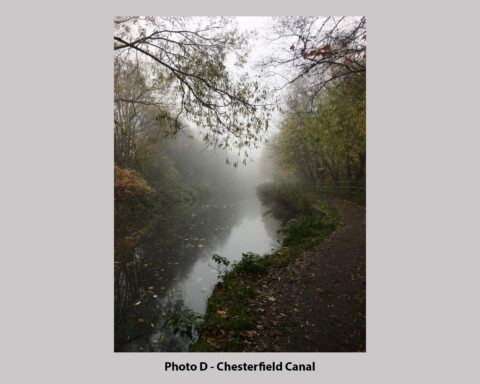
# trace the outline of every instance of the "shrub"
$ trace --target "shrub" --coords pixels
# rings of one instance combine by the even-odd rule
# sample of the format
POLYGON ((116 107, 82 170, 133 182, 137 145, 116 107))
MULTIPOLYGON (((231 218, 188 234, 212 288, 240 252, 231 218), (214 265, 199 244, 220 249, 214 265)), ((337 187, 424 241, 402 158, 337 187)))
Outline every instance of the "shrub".
POLYGON ((319 202, 316 202, 309 204, 309 210, 304 214, 299 217, 299 219, 291 223, 287 228, 281 231, 285 234, 283 241, 283 246, 294 245, 298 245, 307 238, 322 237, 334 229, 338 220, 338 214, 334 208, 326 204, 319 202))
POLYGON ((115 201, 118 202, 133 198, 140 199, 148 199, 153 194, 153 190, 141 176, 136 171, 128 169, 123 169, 115 165, 114 172, 114 179, 115 201))
POLYGON ((136 214, 152 206, 153 202, 154 191, 140 175, 136 171, 128 169, 123 169, 115 165, 114 174, 114 190, 115 214, 117 217, 127 215, 136 214))
POLYGON ((242 258, 239 262, 235 264, 235 270, 239 272, 253 273, 257 274, 258 273, 264 273, 266 269, 266 265, 262 256, 251 252, 247 252, 242 254, 242 258))

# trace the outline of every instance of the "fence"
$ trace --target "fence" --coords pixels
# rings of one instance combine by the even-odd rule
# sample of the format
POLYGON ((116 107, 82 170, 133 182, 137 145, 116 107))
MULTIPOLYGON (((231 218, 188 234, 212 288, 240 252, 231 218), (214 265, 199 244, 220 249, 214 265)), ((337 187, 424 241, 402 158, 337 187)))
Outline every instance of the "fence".
POLYGON ((334 196, 354 201, 358 204, 365 206, 366 202, 366 188, 364 182, 354 182, 346 180, 345 181, 310 183, 293 183, 296 187, 307 193, 314 193, 334 196))

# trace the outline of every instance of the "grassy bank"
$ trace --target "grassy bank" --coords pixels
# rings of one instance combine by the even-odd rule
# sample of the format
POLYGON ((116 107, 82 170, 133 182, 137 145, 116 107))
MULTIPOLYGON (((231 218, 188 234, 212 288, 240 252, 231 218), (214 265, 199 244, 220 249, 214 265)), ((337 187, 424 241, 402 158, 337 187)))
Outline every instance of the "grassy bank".
POLYGON ((263 186, 259 191, 260 197, 264 200, 280 203, 296 216, 284 230, 283 247, 273 253, 262 256, 251 253, 245 253, 239 262, 231 265, 221 256, 215 255, 214 259, 222 268, 223 281, 218 283, 209 299, 205 316, 199 330, 200 338, 190 347, 190 351, 243 351, 245 338, 250 332, 255 332, 255 325, 248 306, 248 301, 254 294, 254 286, 258 285, 262 278, 267 272, 269 268, 278 267, 284 267, 294 260, 304 251, 312 247, 334 230, 340 218, 335 208, 327 203, 316 200, 304 194, 293 188, 279 188, 273 184, 263 186))

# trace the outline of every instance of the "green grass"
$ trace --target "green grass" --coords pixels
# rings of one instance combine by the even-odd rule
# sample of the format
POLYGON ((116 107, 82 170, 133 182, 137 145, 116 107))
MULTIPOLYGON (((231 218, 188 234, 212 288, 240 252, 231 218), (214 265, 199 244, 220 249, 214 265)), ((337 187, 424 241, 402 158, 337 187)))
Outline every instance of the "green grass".
MULTIPOLYGON (((338 213, 334 207, 326 203, 301 197, 308 200, 291 205, 302 208, 298 219, 290 224, 284 231, 285 235, 282 248, 273 253, 262 256, 250 252, 243 254, 242 259, 227 270, 222 272, 223 282, 218 283, 208 301, 206 313, 202 323, 199 328, 199 339, 190 347, 190 351, 211 352, 217 351, 230 352, 243 351, 246 332, 253 329, 255 324, 248 305, 248 301, 254 294, 254 286, 271 267, 284 267, 293 261, 304 251, 312 247, 335 229, 339 219, 338 213)), ((225 266, 224 259, 214 254, 214 261, 225 266)), ((296 197, 292 194, 290 200, 296 197)))
POLYGON ((243 347, 242 342, 243 336, 242 332, 253 327, 253 322, 248 309, 245 304, 253 294, 252 288, 248 285, 244 284, 244 280, 241 276, 244 272, 235 271, 235 269, 225 275, 223 282, 218 284, 208 301, 207 310, 204 318, 203 323, 200 327, 200 336, 198 340, 190 349, 192 351, 241 351, 243 347))

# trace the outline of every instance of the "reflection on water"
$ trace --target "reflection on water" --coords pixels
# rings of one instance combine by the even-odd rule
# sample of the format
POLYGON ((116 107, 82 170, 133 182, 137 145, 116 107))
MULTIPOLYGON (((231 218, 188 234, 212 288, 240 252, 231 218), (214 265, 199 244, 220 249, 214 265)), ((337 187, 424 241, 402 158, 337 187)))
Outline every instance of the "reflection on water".
POLYGON ((174 334, 174 326, 166 322, 171 313, 181 313, 180 308, 190 309, 200 314, 204 314, 208 297, 218 281, 216 266, 210 257, 216 253, 234 262, 239 260, 244 252, 250 251, 262 254, 267 253, 279 246, 280 238, 277 231, 280 227, 280 221, 274 218, 261 203, 255 193, 252 191, 236 201, 208 202, 182 208, 177 207, 160 219, 150 230, 148 234, 134 250, 122 255, 116 255, 115 268, 115 351, 183 351, 187 349, 191 339, 178 333, 174 334))

